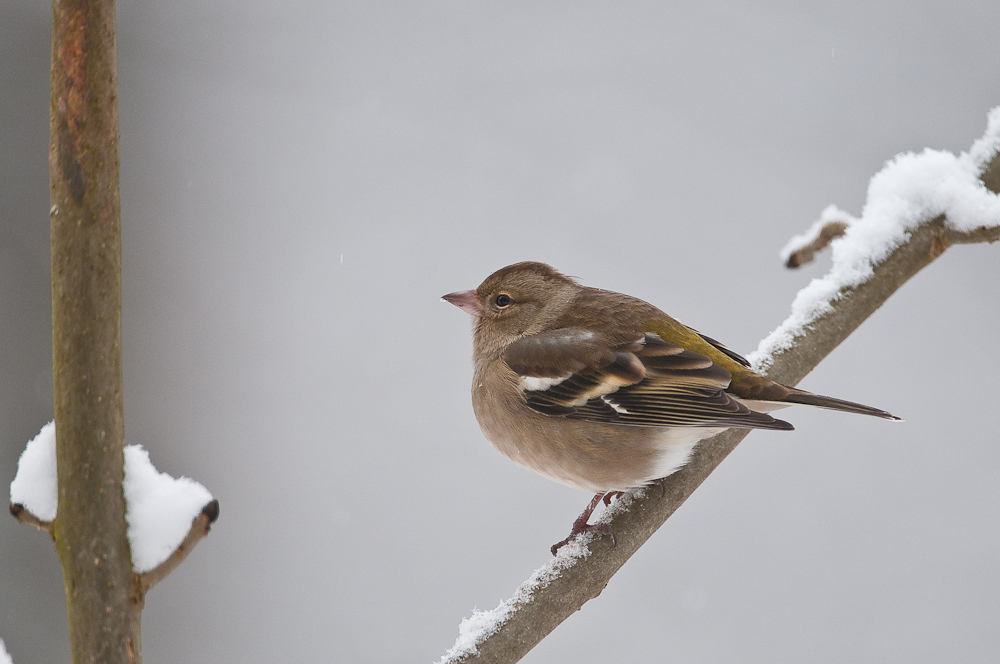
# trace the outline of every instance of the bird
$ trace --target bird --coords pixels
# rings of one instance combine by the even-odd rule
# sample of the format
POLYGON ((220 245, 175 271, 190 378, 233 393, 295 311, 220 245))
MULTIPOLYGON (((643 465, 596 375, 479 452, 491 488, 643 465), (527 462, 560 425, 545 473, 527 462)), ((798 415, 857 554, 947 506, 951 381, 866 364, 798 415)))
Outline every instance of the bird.
POLYGON ((770 416, 769 411, 797 404, 899 420, 887 411, 786 386, 755 372, 745 358, 713 339, 677 321, 653 305, 632 296, 583 285, 543 262, 515 262, 491 274, 475 290, 459 291, 441 297, 474 317, 472 406, 481 430, 492 446, 514 462, 560 484, 596 494, 587 509, 575 520, 569 537, 551 547, 553 554, 573 537, 589 530, 614 535, 606 525, 589 525, 589 519, 601 500, 660 481, 684 466, 698 442, 729 428, 793 430, 792 424, 770 416))

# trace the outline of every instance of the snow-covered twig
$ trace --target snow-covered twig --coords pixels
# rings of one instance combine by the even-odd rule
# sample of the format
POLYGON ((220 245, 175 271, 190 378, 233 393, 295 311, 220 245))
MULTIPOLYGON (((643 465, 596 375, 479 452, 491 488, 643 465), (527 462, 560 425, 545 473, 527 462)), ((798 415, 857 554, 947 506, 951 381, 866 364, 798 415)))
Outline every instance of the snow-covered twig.
MULTIPOLYGON (((1000 234, 1000 106, 990 113, 987 132, 968 153, 958 157, 927 151, 921 155, 901 155, 888 165, 899 165, 890 177, 874 177, 863 217, 847 227, 843 238, 833 241, 834 264, 826 278, 815 280, 798 294, 790 317, 762 343, 753 356, 756 366, 784 384, 795 385, 910 278, 953 244, 997 241, 1000 234)), ((653 490, 634 496, 629 506, 611 510, 607 518, 617 536, 617 547, 607 537, 578 542, 591 553, 579 552, 551 561, 531 577, 544 583, 525 582, 514 597, 491 612, 479 613, 466 623, 457 643, 440 662, 516 662, 559 624, 599 594, 625 561, 656 531, 740 442, 749 431, 731 429, 698 445, 689 463, 664 481, 664 494, 653 490)))
MULTIPOLYGON (((150 461, 148 453, 139 445, 129 445, 124 447, 124 470, 123 493, 126 503, 127 535, 134 573, 139 576, 143 592, 163 578, 186 557, 190 551, 208 532, 219 513, 219 503, 204 486, 186 477, 176 478, 157 471, 150 461)), ((58 511, 58 486, 56 456, 56 422, 48 422, 26 446, 18 462, 18 471, 10 486, 11 512, 20 522, 35 526, 51 534, 58 511)))
POLYGON ((748 356, 757 371, 766 371, 776 354, 788 349, 809 326, 854 288, 870 280, 875 267, 887 263, 895 250, 913 239, 918 229, 933 228, 931 252, 938 255, 952 244, 997 240, 1000 223, 1000 197, 984 184, 992 180, 1000 147, 1000 106, 991 111, 986 132, 967 152, 959 155, 928 149, 918 154, 908 153, 898 155, 870 180, 867 200, 860 218, 856 219, 832 206, 828 207, 806 235, 794 237, 782 253, 790 261, 796 250, 808 251, 811 246, 821 244, 822 231, 832 222, 844 223, 841 237, 831 238, 832 266, 825 276, 814 280, 797 294, 789 317, 748 356))
POLYGON ((164 578, 184 560, 197 543, 207 535, 219 514, 219 501, 213 498, 193 520, 189 532, 182 542, 178 545, 165 560, 149 571, 140 575, 140 582, 142 593, 146 592, 164 578))
POLYGON ((822 211, 819 219, 803 234, 794 236, 780 252, 782 262, 789 268, 797 268, 812 261, 817 253, 821 252, 835 239, 844 235, 848 227, 858 220, 834 205, 830 205, 822 211))

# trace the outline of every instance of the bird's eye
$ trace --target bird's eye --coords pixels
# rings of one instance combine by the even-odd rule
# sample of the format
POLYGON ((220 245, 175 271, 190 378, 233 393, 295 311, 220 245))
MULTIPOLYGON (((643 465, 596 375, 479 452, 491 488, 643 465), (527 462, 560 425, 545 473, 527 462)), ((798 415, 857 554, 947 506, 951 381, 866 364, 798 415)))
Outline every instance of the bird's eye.
POLYGON ((495 299, 495 303, 498 308, 504 308, 510 305, 513 301, 511 297, 505 293, 500 293, 495 299))

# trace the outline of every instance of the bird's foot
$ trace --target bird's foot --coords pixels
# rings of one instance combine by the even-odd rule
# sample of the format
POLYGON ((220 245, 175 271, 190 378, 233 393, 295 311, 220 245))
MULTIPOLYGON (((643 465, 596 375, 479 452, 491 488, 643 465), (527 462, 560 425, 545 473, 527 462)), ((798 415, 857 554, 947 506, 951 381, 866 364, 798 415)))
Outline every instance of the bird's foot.
POLYGON ((610 506, 612 499, 620 498, 626 493, 623 491, 613 491, 604 494, 602 499, 605 505, 606 506, 610 506))
MULTIPOLYGON (((596 494, 588 506, 573 523, 571 531, 568 537, 553 545, 550 550, 553 556, 557 555, 558 550, 564 546, 571 540, 578 535, 587 532, 595 532, 608 535, 611 537, 613 545, 617 545, 617 540, 615 534, 612 529, 608 524, 588 524, 589 519, 599 503, 604 499, 608 504, 611 500, 606 497, 611 494, 596 494)), ((620 495, 621 492, 612 492, 620 495)))

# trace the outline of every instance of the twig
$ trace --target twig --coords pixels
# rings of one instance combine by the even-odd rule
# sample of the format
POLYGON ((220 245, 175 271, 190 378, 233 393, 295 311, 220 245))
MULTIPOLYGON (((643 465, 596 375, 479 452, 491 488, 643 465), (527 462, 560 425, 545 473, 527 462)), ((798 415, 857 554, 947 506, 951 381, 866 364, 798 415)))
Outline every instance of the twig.
POLYGON ((9 507, 10 512, 20 523, 33 526, 52 535, 53 533, 53 525, 51 521, 44 521, 40 519, 19 503, 11 503, 9 507))
POLYGON ((185 538, 164 562, 153 569, 139 576, 139 583, 140 589, 143 595, 151 588, 158 583, 183 561, 195 546, 209 533, 211 526, 219 516, 219 500, 213 500, 203 508, 201 512, 192 522, 191 528, 185 538))
POLYGON ((814 238, 809 242, 790 253, 784 266, 791 269, 797 268, 814 260, 815 254, 826 248, 833 239, 843 236, 847 229, 848 223, 841 221, 831 221, 822 226, 814 238))

